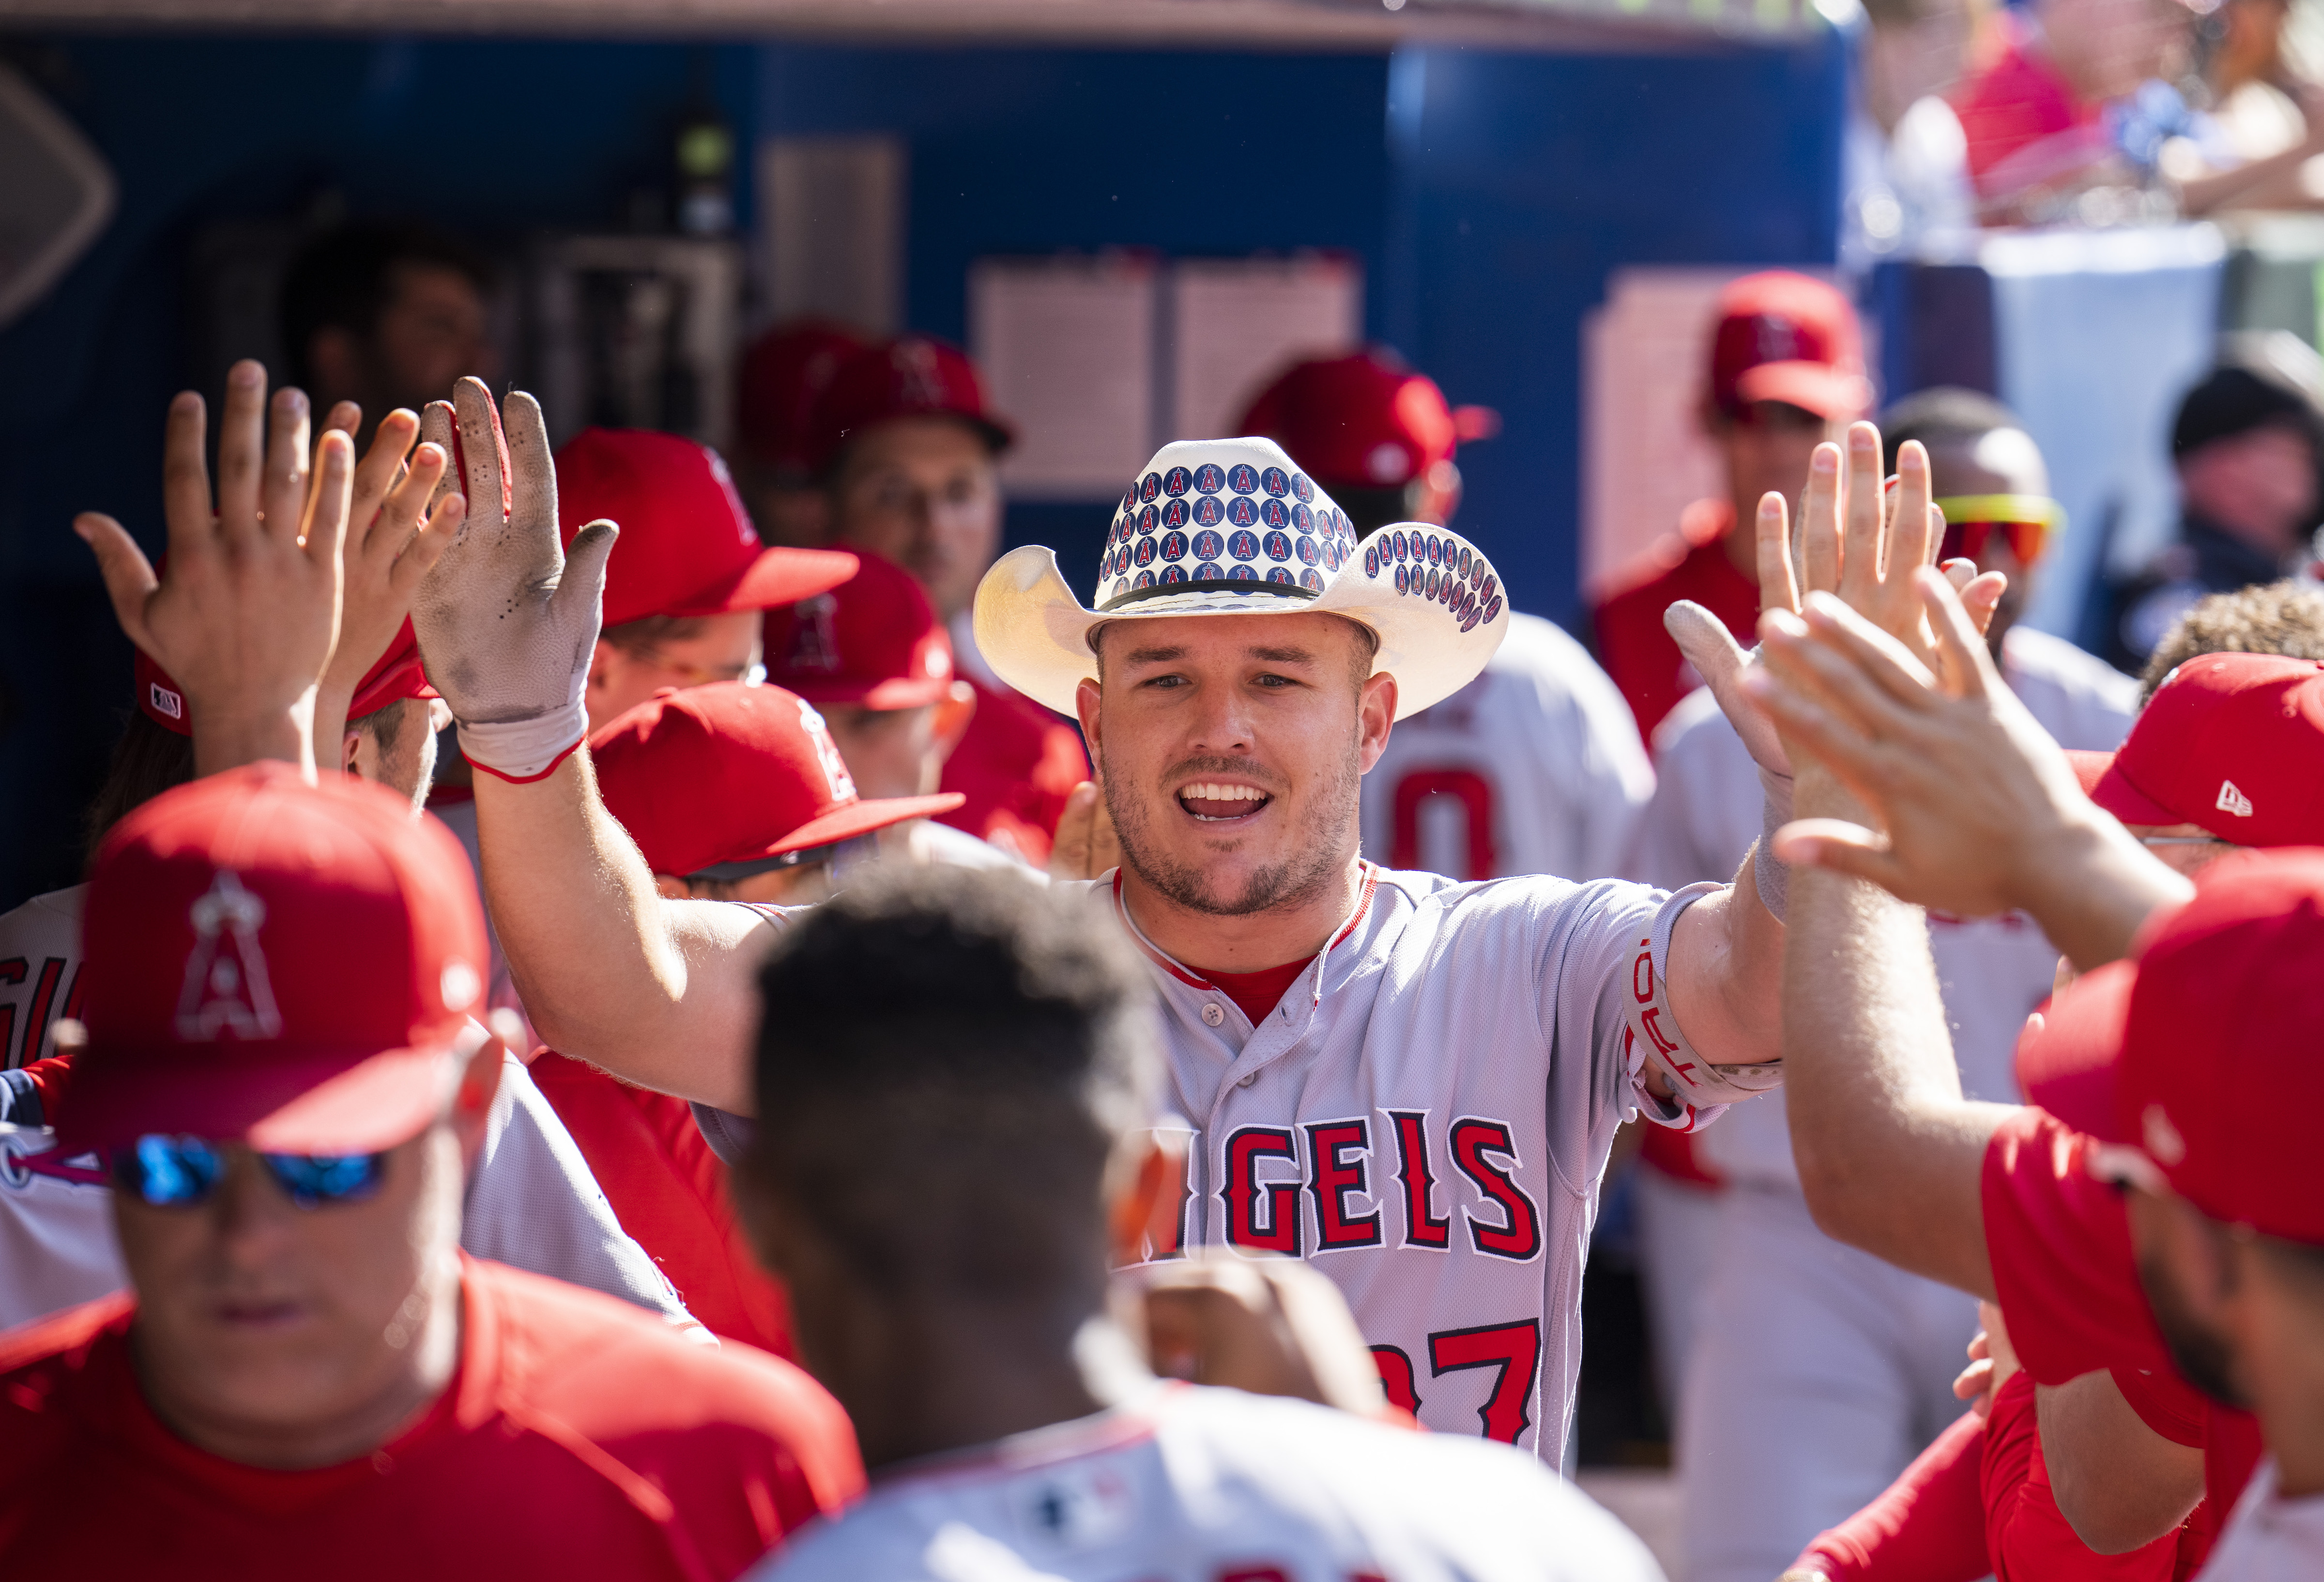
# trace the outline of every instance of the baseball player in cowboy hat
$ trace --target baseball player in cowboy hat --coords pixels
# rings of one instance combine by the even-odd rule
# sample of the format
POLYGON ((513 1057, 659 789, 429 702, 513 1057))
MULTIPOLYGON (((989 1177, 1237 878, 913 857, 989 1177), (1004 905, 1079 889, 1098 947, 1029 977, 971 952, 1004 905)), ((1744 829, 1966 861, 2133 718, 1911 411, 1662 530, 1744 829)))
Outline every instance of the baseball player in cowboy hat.
MULTIPOLYGON (((1268 441, 1239 439, 1167 446, 1118 510, 1094 611, 1075 599, 1043 549, 1004 556, 979 589, 977 633, 995 667, 1041 702, 1074 707, 1099 756, 1126 861, 1093 894, 1142 948, 1166 1008, 1173 1102, 1198 1130, 1184 1241, 1306 1255, 1342 1288, 1397 1400, 1429 1424, 1562 1454, 1579 1353, 1580 1266, 1611 1133, 1630 1113, 1687 1126, 1776 1082, 1781 870, 1669 895, 1637 885, 1526 878, 1471 885, 1376 869, 1358 857, 1357 786, 1397 717, 1447 695, 1485 662, 1507 619, 1491 566, 1457 534, 1405 526, 1360 547, 1342 513, 1268 441)), ((584 527, 561 564, 552 530, 554 483, 537 405, 513 394, 506 445, 486 389, 465 380, 457 392, 468 498, 512 505, 476 513, 422 588, 415 617, 429 665, 490 772, 477 791, 488 886, 512 966, 559 1048, 636 1082, 747 1115, 752 966, 773 921, 740 906, 664 898, 595 798, 582 746, 581 672, 610 526, 584 527)), ((1926 457, 1908 447, 1892 523, 1877 483, 1851 494, 1849 597, 1887 619, 1905 568, 1928 558, 1926 457)), ((1775 496, 1767 585, 1786 608, 1798 603, 1775 496)), ((1833 532, 1808 542, 1808 585, 1837 586, 1840 545, 1833 532)), ((1741 656, 1702 645, 1702 663, 1726 681, 1741 656)), ((1681 610, 1680 625, 1701 646, 1708 612, 1681 610)), ((1769 747, 1773 794, 1786 802, 1781 752, 1769 747)))

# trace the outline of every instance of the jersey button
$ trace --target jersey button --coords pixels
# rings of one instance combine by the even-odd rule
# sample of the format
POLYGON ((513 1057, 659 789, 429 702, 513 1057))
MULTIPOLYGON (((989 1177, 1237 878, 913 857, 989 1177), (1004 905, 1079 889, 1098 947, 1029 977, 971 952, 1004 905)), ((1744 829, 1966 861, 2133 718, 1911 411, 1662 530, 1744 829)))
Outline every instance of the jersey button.
POLYGON ((1254 1071, 1248 1073, 1240 1078, 1235 1085, 1239 1087, 1248 1087, 1255 1082, 1258 1073, 1254 1071))
POLYGON ((1224 1015, 1222 1006, 1215 1002, 1204 1002, 1202 1006, 1200 1012, 1201 1018, 1207 1025, 1214 1028, 1223 1024, 1224 1015))

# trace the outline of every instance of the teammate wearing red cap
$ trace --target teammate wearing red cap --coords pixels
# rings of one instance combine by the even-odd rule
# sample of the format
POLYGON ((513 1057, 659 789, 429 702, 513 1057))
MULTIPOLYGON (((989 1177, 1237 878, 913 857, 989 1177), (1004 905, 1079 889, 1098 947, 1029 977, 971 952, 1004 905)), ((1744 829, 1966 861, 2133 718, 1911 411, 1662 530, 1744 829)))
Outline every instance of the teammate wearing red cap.
MULTIPOLYGON (((383 417, 350 486, 338 639, 317 691, 313 726, 316 760, 376 782, 415 802, 425 799, 434 755, 433 722, 420 700, 436 696, 425 683, 406 616, 411 587, 447 541, 459 508, 428 508, 447 458, 432 445, 416 449, 418 418, 401 410, 383 417)), ((36 1129, 59 1112, 71 1065, 55 1048, 56 1027, 84 1013, 87 986, 80 935, 86 884, 36 896, 0 918, 0 1121, 36 1129)), ((32 1167, 0 1171, 0 1328, 120 1288, 124 1275, 104 1225, 108 1213, 102 1188, 65 1172, 32 1167)), ((90 814, 90 852, 121 817, 196 772, 191 710, 184 689, 140 647, 132 651, 135 708, 90 814)), ((152 576, 127 532, 112 518, 92 512, 76 526, 132 586, 152 576)), ((353 434, 362 416, 352 402, 341 402, 325 417, 324 430, 353 434)), ((32 1130, 0 1147, 28 1160, 48 1152, 39 1132, 32 1130)), ((289 433, 276 458, 290 467, 289 433)))
POLYGON ((737 444, 733 460, 736 485, 765 542, 775 546, 816 547, 828 541, 827 497, 816 480, 808 449, 815 405, 840 366, 864 347, 864 338, 842 326, 812 317, 776 325, 753 340, 744 351, 738 372, 736 411, 737 444))
MULTIPOLYGON (((1810 1537, 1866 1504, 1959 1411, 1951 1385, 1976 1321, 1970 1299, 1836 1244, 1816 1229, 1802 1199, 1782 1107, 1750 1106, 1701 1139, 1694 1152, 1726 1188, 1716 1195, 1714 1241, 1698 1301, 1722 1322, 1683 1349, 1677 1417, 1679 1465, 1709 1485, 1685 1512, 1690 1564, 1703 1582, 1764 1582, 1810 1537)), ((1886 414, 1881 433, 1861 425, 1848 435, 1851 492, 1878 488, 1882 458, 1915 441, 1928 451, 1932 486, 1949 519, 1941 555, 2008 578, 1985 636, 2008 683, 2047 732, 2073 748, 2110 748, 2130 726, 2136 683, 2069 643, 2015 622, 2057 513, 2039 450, 2007 409, 1977 393, 1940 388, 1909 397, 1886 414)), ((1729 873, 1761 831, 1762 789, 1753 757, 1707 689, 1683 701, 1657 731, 1657 783, 1627 872, 1668 887, 1729 873)), ((1929 930, 1966 1092, 2004 1102, 2015 1096, 2008 1061, 2024 1017, 2051 992, 2057 953, 2025 918, 1932 918, 1929 930)), ((1647 1230, 1666 1228, 1665 1199, 1688 1189, 1655 1180, 1647 1230)), ((1649 1245, 1646 1257, 1669 1289, 1671 1245, 1649 1245)), ((1842 454, 1825 449, 1812 465, 1837 467, 1842 454)))
MULTIPOLYGON (((2117 754, 2068 753, 2083 789, 2166 865, 2190 874, 2242 847, 2282 847, 2324 843, 2324 809, 2304 788, 2324 777, 2324 697, 2313 661, 2217 652, 2186 657, 2156 695, 2117 754), (2256 787, 2269 816, 2235 810, 2253 800, 2240 787, 2256 787), (2286 683, 2313 701, 2286 710, 2286 683)), ((1868 1513, 1817 1540, 1794 1566, 1840 1579, 1876 1575, 1880 1559, 1900 1548, 1923 1555, 1944 1535, 1884 1531, 1936 1471, 1921 1466, 1908 1472, 1881 1513, 1868 1513)), ((2050 1111, 2076 1130, 2103 1134, 2112 1124, 2075 1073, 2044 1081, 2036 1041, 2017 1048, 2018 1076, 2027 1101, 2050 1111)), ((2152 1457, 2167 1460, 2169 1436, 2190 1421, 2200 1445, 2201 1409, 2141 1402, 2141 1415, 2158 1428, 2117 1420, 2104 1426, 2116 1443, 2143 1443, 2152 1457)), ((2089 1498, 2090 1478, 2073 1479, 2070 1438, 2063 1476, 2078 1515, 2089 1498)), ((2206 1542, 2221 1513, 2200 1511, 2188 1543, 2206 1542)), ((2078 1557, 2044 1546, 2045 1575, 2078 1557)), ((2102 1576, 2085 1550, 2076 1575, 2102 1576)), ((2038 1482, 2044 1498, 2052 1478, 2045 1467, 2038 1482)), ((1986 1568, 1979 1546, 1977 1563, 1963 1577, 1986 1568)), ((2007 1560, 1996 1540, 1995 1565, 2007 1560)))
MULTIPOLYGON (((1451 698, 1399 723, 1379 761, 1365 777, 1362 819, 1365 852, 1390 867, 1430 869, 1469 880, 1540 872, 1582 880, 1615 874, 1637 811, 1653 788, 1653 773, 1623 700, 1584 649, 1547 620, 1516 614, 1506 639, 1479 678, 1451 698)), ((1361 539, 1390 521, 1448 524, 1461 497, 1456 443, 1497 432, 1498 418, 1485 408, 1450 408, 1437 384, 1377 348, 1342 357, 1297 362, 1269 384, 1243 417, 1238 431, 1272 437, 1349 513, 1361 539)))
MULTIPOLYGON (((142 722, 193 728, 184 761, 212 771, 261 756, 331 762, 341 738, 317 697, 347 690, 346 676, 402 625, 419 576, 442 550, 465 508, 455 495, 424 508, 448 454, 436 443, 413 447, 419 422, 409 411, 388 414, 360 465, 351 465, 352 406, 336 409, 309 463, 306 402, 297 390, 279 391, 269 412, 263 369, 245 362, 230 374, 219 444, 221 478, 214 510, 203 455, 205 408, 189 392, 173 406, 164 450, 171 554, 159 576, 118 523, 90 513, 75 524, 95 550, 123 626, 140 646, 142 722), (275 730, 254 726, 246 680, 279 650, 293 656, 275 730), (311 550, 268 539, 267 523, 305 524, 311 550), (302 617, 336 605, 337 631, 302 617), (189 679, 181 690, 148 650, 189 679)), ((622 1230, 556 1115, 512 1056, 498 1086, 462 1228, 469 1251, 620 1296, 700 1332, 646 1254, 622 1230)), ((107 1229, 105 1186, 51 1149, 46 1133, 28 1129, 7 1138, 11 1168, 0 1174, 0 1318, 17 1322, 119 1288, 126 1277, 107 1229)), ((88 1015, 97 974, 84 972, 80 886, 20 909, 5 921, 40 931, 42 967, 32 980, 40 1023, 52 1041, 58 1019, 88 1015)), ((6 1120, 33 1129, 57 1119, 67 1056, 5 1077, 6 1120)), ((378 661, 355 697, 415 687, 419 666, 392 653, 378 661)), ((421 777, 387 786, 408 805, 426 792, 424 740, 411 754, 381 754, 387 766, 421 777)))
MULTIPOLYGON (((769 679, 816 704, 859 791, 872 798, 924 797, 939 790, 945 765, 969 727, 978 699, 973 686, 955 674, 949 636, 918 583, 882 557, 866 550, 855 577, 836 588, 768 615, 769 679)), ((1023 868, 1014 855, 943 823, 918 818, 883 831, 882 847, 912 861, 1023 868)))
MULTIPOLYGON (((1784 854, 1966 911, 2023 903, 2085 970, 2124 956, 2138 934, 2138 963, 2092 973, 2052 1010, 2053 1030, 2093 1013, 2112 1018, 2097 1042, 2122 1051, 2114 1106, 2116 1134, 2146 1155, 2129 1215, 2083 1171, 2093 1144, 2042 1114, 1961 1104, 1916 953, 1897 941, 1911 915, 1867 885, 1816 875, 1805 881, 1836 985, 1795 984, 1787 995, 1787 1045, 1798 1065, 1791 1096, 1802 1173, 1822 1221, 1843 1238, 1969 1290, 1998 1294, 2018 1354, 2038 1384, 2056 1387, 2096 1369, 2153 1371, 2174 1356, 2188 1377, 2218 1400, 2256 1400, 2293 1494, 2324 1494, 2314 1389, 2269 1355, 2272 1339, 2317 1351, 2317 1322, 2287 1274, 2324 1239, 2312 1184, 2262 1178, 2300 1152, 2266 1135, 2284 1108, 2244 1096, 2286 1080, 2278 1052, 2314 997, 2313 933, 2323 887, 2307 858, 2213 865, 2192 906, 2185 884, 2079 795, 2070 769, 2007 695, 1941 589, 1924 590, 1941 634, 1941 684, 1840 611, 1762 623, 1773 674, 1750 681, 1788 733, 1869 798, 1887 836, 1824 823, 1785 833, 1784 854), (2271 1018, 2264 1039, 2238 1027, 2258 1006, 2271 1018), (2311 1246, 2272 1251, 2270 1236, 2311 1246)), ((2163 753, 2126 747, 2116 765, 2149 812, 2193 812, 2163 783, 2202 784, 2213 800, 2206 827, 2262 816, 2235 771, 2258 780, 2276 758, 2313 757, 2324 729, 2324 671, 2311 661, 2220 656, 2196 661, 2165 689, 2187 689, 2156 721, 2163 753), (2292 753, 2269 751, 2230 729, 2186 729, 2199 715, 2225 721, 2242 708, 2292 753)), ((2195 1494, 2160 1471, 2137 1483, 2123 1468, 2140 1443, 2177 1437, 2134 1400, 2148 1428, 2043 1440, 2061 1507, 2102 1547, 2120 1550, 2170 1531, 2195 1494), (2086 1490, 2107 1496, 2077 1515, 2067 1472, 2086 1490), (2126 1503, 2146 1522, 2126 1533, 2126 1503)), ((2239 1513, 2266 1523, 2254 1540, 2228 1536, 2209 1569, 2218 1576, 2300 1574, 2245 1568, 2235 1555, 2246 1540, 2308 1543, 2309 1566, 2324 1549, 2324 1522, 2261 1492, 2239 1513)), ((2263 782, 2279 835, 2317 838, 2313 782, 2298 773, 2263 782)), ((2212 1500, 2232 1502, 2242 1478, 2232 1420, 2215 1411, 2201 1428, 2212 1500)))
POLYGON ((610 519, 623 530, 608 560, 602 628, 591 661, 586 701, 593 731, 661 690, 750 678, 761 666, 763 612, 829 589, 854 574, 854 556, 825 550, 763 547, 720 457, 697 442, 652 431, 589 429, 569 440, 558 453, 561 532, 567 543, 585 523, 610 519))
MULTIPOLYGON (((589 657, 585 704, 588 728, 594 731, 665 689, 753 677, 761 666, 763 611, 826 590, 853 574, 855 556, 826 550, 763 547, 717 453, 688 439, 657 432, 591 428, 567 442, 556 459, 564 489, 559 530, 568 546, 590 523, 612 521, 622 530, 607 562, 602 625, 589 657)), ((480 865, 474 804, 465 776, 430 803, 480 865)), ((496 1008, 523 1011, 493 934, 489 1002, 496 1008)), ((449 409, 438 402, 429 409, 429 433, 448 450, 455 443, 449 409)))
POLYGON ((1598 656, 1634 710, 1641 735, 1650 741, 1665 714, 1700 681, 1663 626, 1664 611, 1681 598, 1708 608, 1747 643, 1759 611, 1751 523, 1759 502, 1769 491, 1784 495, 1794 506, 1814 449, 1870 408, 1872 389, 1865 375, 1857 317, 1844 296, 1827 283, 1787 272, 1767 272, 1733 281, 1718 297, 1700 421, 1720 454, 1729 490, 1727 498, 1701 500, 1687 509, 1676 532, 1661 539, 1591 611, 1598 656))
POLYGON ((344 778, 318 791, 286 764, 235 769, 164 794, 124 820, 98 858, 87 919, 95 994, 64 1146, 106 1161, 132 1290, 12 1334, 0 1350, 0 1568, 11 1575, 283 1577, 327 1567, 346 1577, 732 1577, 800 1522, 861 1489, 852 1436, 836 1403, 786 1364, 693 1347, 622 1303, 466 1255, 459 1248, 465 1179, 475 1169, 503 1059, 481 1024, 483 924, 456 842, 399 799, 344 778))
POLYGON ((965 804, 944 822, 1006 847, 1033 864, 1046 863, 1069 794, 1089 777, 1088 759, 1074 731, 997 680, 976 652, 969 624, 969 602, 1000 548, 1003 508, 996 462, 1013 439, 1012 429, 989 408, 982 380, 966 356, 932 337, 908 336, 857 354, 835 372, 816 409, 808 459, 827 487, 832 542, 884 556, 918 578, 950 633, 956 664, 975 691, 976 710, 960 744, 946 760, 942 788, 964 794, 965 804))
MULTIPOLYGON (((590 749, 606 810, 635 840, 663 895, 798 906, 829 894, 839 858, 875 832, 957 807, 956 794, 862 800, 814 706, 779 687, 724 682, 661 696, 622 716, 591 737, 590 749)), ((529 1070, 574 1134, 625 1228, 645 1246, 697 1317, 715 1333, 788 1355, 791 1337, 780 1291, 755 1265, 735 1224, 724 1173, 684 1100, 632 1087, 553 1051, 539 1052, 529 1070)))

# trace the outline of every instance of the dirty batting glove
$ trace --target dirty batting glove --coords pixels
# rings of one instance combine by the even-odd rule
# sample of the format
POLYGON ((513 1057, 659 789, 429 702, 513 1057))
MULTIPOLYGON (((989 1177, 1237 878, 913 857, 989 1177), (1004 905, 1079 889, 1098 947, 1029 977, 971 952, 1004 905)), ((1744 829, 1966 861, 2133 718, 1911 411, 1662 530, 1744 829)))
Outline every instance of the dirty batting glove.
POLYGON ((612 522, 597 521, 580 529, 567 551, 560 551, 554 469, 541 411, 531 396, 519 391, 507 398, 505 430, 488 388, 475 378, 462 378, 452 403, 430 402, 422 418, 423 437, 447 448, 455 459, 443 486, 465 487, 468 511, 456 536, 420 587, 411 613, 427 676, 452 708, 464 754, 475 768, 518 784, 544 779, 585 739, 587 728, 583 693, 599 627, 606 560, 619 531, 612 522))

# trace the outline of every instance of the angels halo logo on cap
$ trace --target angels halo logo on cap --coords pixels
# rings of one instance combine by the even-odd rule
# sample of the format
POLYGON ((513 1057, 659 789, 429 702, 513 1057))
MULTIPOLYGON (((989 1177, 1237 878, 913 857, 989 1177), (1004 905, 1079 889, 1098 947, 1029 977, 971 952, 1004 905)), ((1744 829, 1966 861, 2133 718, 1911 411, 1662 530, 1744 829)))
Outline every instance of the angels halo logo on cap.
POLYGON ((258 931, 266 916, 265 903, 244 887, 232 871, 221 868, 211 887, 189 908, 196 939, 186 963, 176 1023, 179 1036, 189 1042, 206 1042, 229 1032, 241 1039, 272 1039, 280 1033, 282 1022, 272 992, 258 931))
POLYGON ((1096 674, 1091 636, 1110 621, 1194 615, 1333 614, 1369 629, 1377 642, 1373 671, 1395 676, 1399 719, 1437 702, 1481 671, 1507 632, 1508 611, 1486 555, 1453 533, 1421 523, 1383 531, 1361 554, 1349 515, 1272 440, 1250 437, 1167 444, 1130 481, 1117 508, 1098 563, 1094 606, 1084 606, 1065 582, 1052 550, 1023 546, 999 560, 980 584, 973 608, 974 640, 998 676, 1045 706, 1071 715, 1080 681, 1096 674), (1183 477, 1193 490, 1187 519, 1197 531, 1148 537, 1150 502, 1183 477), (1408 556, 1438 569, 1434 579, 1404 563, 1408 556))

